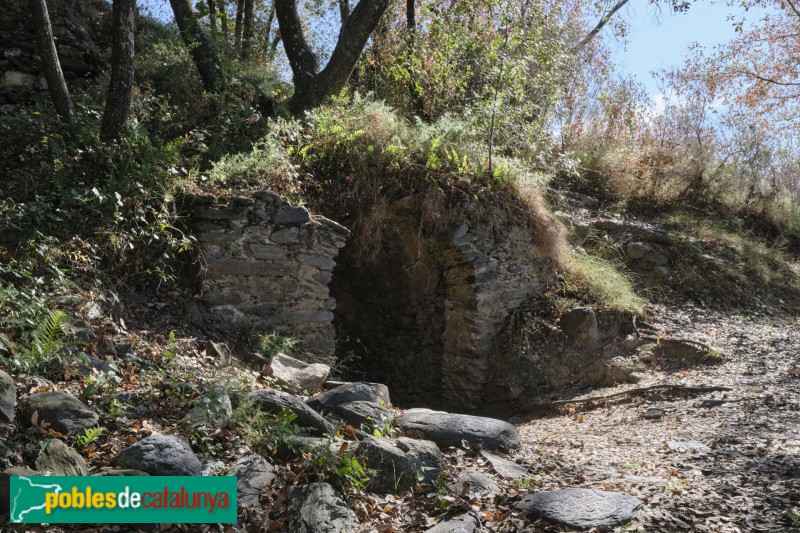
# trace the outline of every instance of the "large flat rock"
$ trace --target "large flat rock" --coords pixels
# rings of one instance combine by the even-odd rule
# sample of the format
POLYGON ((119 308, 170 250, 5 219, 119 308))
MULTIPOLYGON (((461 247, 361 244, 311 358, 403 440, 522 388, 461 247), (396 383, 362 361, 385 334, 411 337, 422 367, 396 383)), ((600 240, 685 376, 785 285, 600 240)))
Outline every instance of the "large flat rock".
POLYGON ((429 533, 474 533, 482 531, 480 520, 474 513, 468 513, 457 517, 446 519, 426 531, 429 533))
POLYGON ((394 494, 408 491, 414 488, 419 481, 433 485, 438 478, 444 462, 442 455, 434 442, 404 438, 392 439, 367 436, 360 444, 359 449, 364 455, 367 469, 375 471, 366 487, 368 491, 383 494, 394 494))
POLYGON ((152 476, 197 476, 201 474, 202 468, 201 462, 187 443, 177 437, 169 435, 152 434, 122 451, 114 460, 114 464, 123 468, 140 470, 152 476))
POLYGON ((635 511, 643 505, 638 499, 622 493, 580 488, 569 488, 552 491, 541 492, 527 495, 514 506, 519 510, 526 511, 555 523, 572 529, 585 530, 594 528, 609 529, 625 523, 633 519, 635 511))
POLYGON ((82 433, 85 428, 97 426, 100 416, 78 399, 67 393, 59 391, 50 391, 31 395, 28 399, 22 415, 23 425, 30 426, 35 412, 38 424, 45 422, 49 423, 49 427, 60 433, 76 435, 82 433))
POLYGON ((276 476, 275 468, 262 457, 258 455, 250 455, 241 458, 236 462, 233 468, 233 474, 237 476, 238 505, 242 508, 258 508, 260 505, 260 498, 262 489, 271 486, 276 480, 276 476))
POLYGON ((389 391, 385 385, 377 383, 355 382, 357 383, 346 383, 335 388, 310 398, 306 403, 315 410, 322 413, 328 413, 338 406, 347 403, 358 401, 364 401, 386 406, 390 406, 389 391))
POLYGON ((36 470, 46 475, 65 476, 87 476, 89 471, 87 463, 79 453, 66 445, 63 441, 56 439, 51 439, 45 445, 36 460, 36 470))
POLYGON ((410 437, 427 439, 433 441, 443 448, 452 446, 460 448, 463 440, 471 444, 482 443, 485 449, 511 449, 520 446, 520 437, 516 427, 507 422, 491 418, 449 413, 424 409, 409 409, 397 419, 397 423, 410 437))
POLYGON ((265 412, 273 414, 278 414, 285 409, 289 409, 292 413, 296 415, 295 423, 299 426, 312 429, 316 435, 327 435, 333 431, 333 426, 327 421, 317 412, 297 397, 291 394, 273 389, 262 389, 254 392, 250 394, 249 398, 254 401, 259 408, 265 412))
POLYGON ((328 483, 312 483, 293 490, 290 499, 291 512, 295 515, 288 525, 287 531, 291 533, 349 533, 354 532, 356 527, 355 514, 328 483))
POLYGON ((394 421, 394 413, 387 408, 375 403, 363 401, 356 401, 340 405, 334 408, 326 418, 337 424, 343 422, 366 432, 371 433, 376 429, 385 432, 387 424, 390 428, 394 421))
POLYGON ((332 369, 327 365, 318 363, 309 364, 280 353, 273 356, 269 366, 269 373, 283 386, 292 392, 297 393, 304 391, 309 394, 315 394, 321 390, 324 382, 332 369))

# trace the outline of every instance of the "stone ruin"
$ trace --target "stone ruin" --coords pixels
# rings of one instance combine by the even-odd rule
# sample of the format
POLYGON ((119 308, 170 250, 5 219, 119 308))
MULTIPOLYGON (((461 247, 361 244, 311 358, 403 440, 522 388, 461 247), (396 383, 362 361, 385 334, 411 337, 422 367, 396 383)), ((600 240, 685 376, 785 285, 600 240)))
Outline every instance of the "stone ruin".
POLYGON ((249 197, 222 198, 195 196, 187 201, 204 268, 199 299, 206 323, 241 338, 275 331, 301 340, 310 360, 331 363, 344 356, 355 340, 361 349, 359 360, 349 362, 369 380, 387 384, 399 405, 437 407, 464 412, 481 411, 493 403, 509 405, 528 392, 515 362, 496 349, 495 341, 513 309, 548 285, 555 272, 553 262, 538 250, 535 233, 528 225, 514 221, 508 214, 498 214, 494 221, 464 221, 441 231, 422 231, 408 197, 392 205, 376 254, 363 257, 346 227, 292 204, 273 193, 264 191, 249 197))
MULTIPOLYGON (((49 0, 48 7, 61 68, 71 90, 78 88, 83 80, 98 75, 106 68, 103 58, 108 49, 111 23, 110 3, 99 0, 49 0)), ((40 67, 32 18, 27 0, 8 0, 0 11, 0 112, 11 111, 35 101, 42 101, 49 97, 47 84, 40 67)))

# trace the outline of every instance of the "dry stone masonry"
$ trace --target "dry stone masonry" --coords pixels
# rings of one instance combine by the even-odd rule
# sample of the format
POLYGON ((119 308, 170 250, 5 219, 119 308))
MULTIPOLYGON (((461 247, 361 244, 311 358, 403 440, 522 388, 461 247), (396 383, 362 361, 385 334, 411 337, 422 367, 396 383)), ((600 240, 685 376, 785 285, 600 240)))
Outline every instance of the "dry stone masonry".
MULTIPOLYGON (((103 55, 108 47, 108 37, 110 33, 110 4, 101 0, 49 0, 48 6, 61 67, 65 77, 71 88, 78 88, 84 79, 100 74, 104 67, 103 55)), ((47 83, 41 70, 35 44, 34 28, 29 3, 25 0, 8 0, 0 11, 0 113, 14 111, 20 106, 29 104, 33 100, 39 101, 47 97, 47 83)))
POLYGON ((367 379, 387 383, 399 405, 434 407, 466 412, 479 411, 494 402, 509 404, 525 394, 525 386, 517 386, 519 365, 504 353, 495 353, 497 336, 516 307, 545 288, 552 281, 555 270, 553 262, 537 244, 537 232, 528 221, 520 220, 501 210, 481 217, 465 211, 463 219, 441 229, 423 227, 415 198, 407 197, 387 207, 386 221, 375 254, 368 257, 360 256, 357 245, 348 244, 339 258, 331 289, 337 300, 336 325, 349 339, 358 339, 358 344, 341 343, 345 350, 366 348, 359 354, 367 379))
POLYGON ((220 198, 194 195, 189 201, 192 224, 205 263, 200 298, 206 323, 225 333, 240 332, 244 336, 276 332, 302 340, 308 358, 331 365, 336 355, 345 360, 354 340, 362 350, 357 364, 368 380, 387 384, 401 405, 444 408, 464 412, 477 412, 491 404, 510 405, 528 392, 518 362, 497 349, 497 338, 515 308, 550 284, 555 270, 553 260, 538 246, 536 228, 503 210, 479 215, 471 213, 445 227, 426 228, 419 221, 418 205, 411 196, 390 206, 377 250, 371 257, 364 257, 358 242, 343 225, 291 204, 273 192, 261 191, 250 197, 220 198))
POLYGON ((256 192, 252 197, 236 197, 221 201, 204 195, 188 198, 194 230, 200 246, 204 268, 200 300, 205 311, 205 318, 220 330, 250 334, 280 333, 303 341, 303 349, 317 359, 330 363, 334 352, 335 338, 333 322, 335 303, 328 290, 337 253, 344 245, 350 231, 340 225, 323 217, 310 214, 304 207, 291 205, 273 192, 256 192))

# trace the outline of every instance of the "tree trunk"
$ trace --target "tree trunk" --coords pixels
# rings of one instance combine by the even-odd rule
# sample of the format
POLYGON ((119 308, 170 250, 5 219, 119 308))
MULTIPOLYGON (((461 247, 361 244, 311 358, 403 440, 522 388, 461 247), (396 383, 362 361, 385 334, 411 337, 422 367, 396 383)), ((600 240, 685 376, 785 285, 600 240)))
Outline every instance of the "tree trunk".
POLYGON ((388 6, 390 0, 360 0, 348 18, 340 32, 338 41, 325 68, 319 72, 319 60, 311 49, 303 32, 295 0, 275 0, 276 11, 284 47, 293 73, 294 93, 289 103, 290 109, 296 114, 318 105, 325 99, 340 92, 345 86, 370 36, 376 27, 388 6))
POLYGON ((244 11, 242 36, 241 57, 244 60, 249 60, 252 54, 252 43, 254 20, 254 0, 245 0, 244 11))
POLYGON ((234 36, 234 50, 237 55, 241 52, 242 30, 242 26, 244 15, 244 0, 238 0, 237 2, 235 23, 234 36))
POLYGON ((170 0, 177 24, 184 42, 191 54, 203 82, 204 88, 210 92, 216 92, 224 89, 225 83, 224 73, 220 62, 209 39, 202 30, 195 17, 189 0, 170 0))
POLYGON ((55 109, 67 125, 68 130, 74 132, 76 117, 76 113, 60 64, 54 40, 52 27, 47 7, 46 0, 30 0, 30 5, 34 20, 38 53, 41 59, 42 66, 55 109))
POLYGON ((217 29, 216 10, 215 0, 207 0, 207 4, 209 11, 209 16, 210 26, 215 33, 217 29))
POLYGON ((131 103, 131 94, 133 82, 134 39, 136 0, 113 0, 113 13, 111 71, 111 75, 100 134, 101 139, 105 141, 117 140, 125 129, 131 103))
POLYGON ((221 5, 222 8, 221 11, 220 19, 223 36, 225 37, 227 43, 229 36, 228 15, 227 6, 227 2, 223 1, 221 5))
POLYGON ((350 11, 349 0, 338 0, 340 16, 340 23, 341 27, 340 30, 340 34, 346 24, 348 17, 349 19, 350 11))
MULTIPOLYGON (((428 123, 431 117, 426 113, 423 98, 417 86, 417 73, 412 69, 410 73, 409 95, 411 99, 411 104, 414 114, 428 123)), ((408 50, 409 56, 413 57, 416 53, 416 17, 415 0, 407 0, 406 5, 407 28, 408 38, 408 50)))

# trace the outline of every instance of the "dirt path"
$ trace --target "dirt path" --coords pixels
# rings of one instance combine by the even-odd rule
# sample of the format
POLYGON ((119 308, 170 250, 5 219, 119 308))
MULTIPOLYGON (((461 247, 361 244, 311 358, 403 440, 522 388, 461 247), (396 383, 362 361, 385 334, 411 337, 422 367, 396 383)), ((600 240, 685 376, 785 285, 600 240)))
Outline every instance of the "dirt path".
MULTIPOLYGON (((620 491, 640 498, 645 505, 625 531, 800 531, 800 516, 791 517, 800 510, 800 328, 797 321, 783 317, 748 317, 730 316, 692 307, 655 306, 649 320, 660 332, 701 341, 726 354, 725 362, 719 366, 686 368, 654 368, 640 384, 588 391, 586 397, 660 384, 701 386, 716 385, 732 387, 733 391, 693 395, 655 393, 590 408, 580 405, 546 417, 517 421, 526 444, 514 457, 530 466, 530 479, 516 482, 516 490, 522 493, 573 486, 620 491), (654 419, 644 418, 649 409, 658 409, 649 413, 654 419)), ((561 531, 544 523, 524 524, 511 513, 505 523, 487 524, 491 530, 561 531)))

